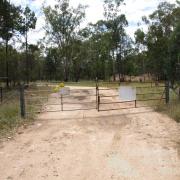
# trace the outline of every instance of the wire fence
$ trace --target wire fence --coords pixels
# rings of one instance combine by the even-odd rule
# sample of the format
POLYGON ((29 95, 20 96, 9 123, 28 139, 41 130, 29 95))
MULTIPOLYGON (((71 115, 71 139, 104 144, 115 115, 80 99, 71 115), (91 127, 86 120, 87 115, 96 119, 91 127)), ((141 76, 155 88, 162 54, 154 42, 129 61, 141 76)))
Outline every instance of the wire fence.
MULTIPOLYGON (((136 84, 131 85, 136 88, 137 91, 135 100, 124 101, 120 101, 118 91, 119 87, 119 83, 100 82, 96 82, 96 87, 90 89, 86 88, 86 89, 81 88, 71 89, 70 94, 66 95, 62 95, 53 92, 52 87, 51 89, 29 90, 25 91, 25 95, 26 107, 28 107, 28 113, 33 113, 48 112, 71 111, 86 110, 97 109, 97 111, 107 111, 109 110, 120 109, 137 108, 151 106, 156 106, 161 103, 169 103, 169 92, 170 94, 169 84, 164 85, 160 84, 158 85, 155 83, 147 83, 142 86, 135 86, 136 84), (107 107, 104 110, 103 107, 107 107), (146 85, 149 84, 149 86, 146 85)), ((46 85, 47 88, 52 86, 46 85)))
POLYGON ((70 94, 68 95, 62 95, 58 92, 59 93, 54 93, 53 90, 48 91, 42 90, 44 91, 27 91, 25 92, 26 96, 25 99, 27 108, 28 107, 33 107, 28 109, 32 110, 31 111, 31 113, 34 112, 52 112, 67 111, 86 110, 95 109, 95 106, 92 106, 95 104, 92 99, 95 101, 95 97, 96 97, 95 93, 95 89, 72 89, 70 94), (46 93, 46 97, 42 96, 42 93, 40 97, 35 96, 29 97, 30 94, 34 94, 34 95, 41 92, 46 93), (38 109, 34 107, 37 107, 37 105, 39 110, 39 111, 36 110, 38 109), (42 107, 40 110, 39 107, 43 106, 42 107), (76 105, 75 108, 72 106, 76 105))
POLYGON ((0 87, 0 105, 10 102, 14 99, 16 98, 16 100, 19 96, 19 90, 17 89, 6 89, 2 87, 0 87))
POLYGON ((27 116, 34 116, 34 114, 44 112, 54 112, 67 111, 90 110, 105 111, 125 109, 136 108, 151 106, 156 106, 161 103, 168 104, 173 98, 176 99, 178 95, 180 101, 180 89, 177 91, 170 89, 169 83, 164 84, 148 83, 139 86, 139 84, 134 84, 128 83, 127 85, 131 86, 136 88, 136 100, 121 101, 119 94, 119 88, 122 84, 121 83, 119 87, 119 82, 114 83, 106 82, 101 82, 95 81, 95 87, 87 88, 78 88, 78 87, 70 89, 70 94, 64 95, 59 92, 54 92, 54 86, 47 84, 42 86, 38 85, 34 85, 27 87, 23 85, 21 87, 11 91, 6 90, 0 87, 0 98, 1 104, 7 103, 12 101, 15 97, 18 101, 21 117, 25 118, 27 116))

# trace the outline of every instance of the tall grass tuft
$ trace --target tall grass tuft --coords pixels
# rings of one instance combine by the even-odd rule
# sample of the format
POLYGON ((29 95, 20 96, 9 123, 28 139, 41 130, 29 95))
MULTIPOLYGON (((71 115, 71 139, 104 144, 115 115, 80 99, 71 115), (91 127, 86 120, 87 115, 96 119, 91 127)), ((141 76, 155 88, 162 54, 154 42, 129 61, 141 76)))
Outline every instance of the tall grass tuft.
POLYGON ((21 119, 19 115, 19 105, 17 100, 11 100, 13 101, 3 104, 1 104, 0 109, 0 136, 4 135, 8 132, 9 132, 15 128, 21 123, 21 119))
POLYGON ((176 99, 177 100, 172 100, 168 105, 164 104, 162 104, 158 106, 157 106, 156 110, 160 112, 164 112, 166 114, 170 117, 177 121, 179 124, 180 122, 180 101, 176 99))

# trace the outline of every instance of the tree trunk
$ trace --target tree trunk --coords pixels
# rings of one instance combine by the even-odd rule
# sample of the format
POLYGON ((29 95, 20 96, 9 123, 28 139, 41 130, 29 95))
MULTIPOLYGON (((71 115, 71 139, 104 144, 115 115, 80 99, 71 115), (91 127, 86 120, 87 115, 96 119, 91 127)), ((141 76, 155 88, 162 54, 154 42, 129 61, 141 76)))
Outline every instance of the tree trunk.
POLYGON ((80 69, 76 74, 75 78, 75 82, 78 82, 79 81, 80 69))
POLYGON ((41 80, 42 80, 41 77, 41 69, 39 64, 38 71, 38 79, 41 80))
POLYGON ((114 49, 113 52, 113 61, 112 59, 113 63, 112 61, 113 65, 113 81, 117 81, 116 80, 115 67, 114 52, 114 49))
MULTIPOLYGON (((119 79, 119 83, 121 80, 121 71, 120 67, 121 61, 121 44, 120 47, 120 52, 118 57, 117 55, 118 59, 118 71, 119 79)), ((116 47, 116 49, 117 49, 117 48, 116 47)))
POLYGON ((120 66, 120 60, 118 60, 118 70, 119 82, 121 81, 120 66))
POLYGON ((6 40, 6 85, 8 89, 9 87, 9 68, 8 55, 8 40, 6 40))
MULTIPOLYGON (((65 72, 64 77, 64 81, 67 82, 68 82, 69 69, 68 66, 68 54, 67 56, 68 52, 67 49, 65 49, 65 54, 64 52, 65 60, 64 74, 65 72)), ((68 47, 64 47, 66 48, 68 47)))
POLYGON ((68 80, 68 72, 67 59, 65 59, 65 63, 64 74, 64 81, 67 82, 68 80))
POLYGON ((25 39, 26 43, 25 41, 26 46, 25 44, 26 48, 26 79, 28 85, 29 83, 29 69, 28 56, 28 46, 27 37, 28 39, 27 34, 27 30, 25 33, 25 39))

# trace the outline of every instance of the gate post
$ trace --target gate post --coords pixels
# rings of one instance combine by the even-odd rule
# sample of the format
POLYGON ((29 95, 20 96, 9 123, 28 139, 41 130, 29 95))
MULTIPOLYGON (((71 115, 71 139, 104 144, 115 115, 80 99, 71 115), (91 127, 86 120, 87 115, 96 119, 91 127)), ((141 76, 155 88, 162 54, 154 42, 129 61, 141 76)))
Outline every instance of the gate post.
POLYGON ((3 98, 3 89, 4 88, 0 87, 0 100, 2 104, 3 98))
POLYGON ((97 84, 96 89, 96 109, 98 109, 98 100, 99 92, 99 88, 97 84))
POLYGON ((98 82, 98 78, 96 76, 96 108, 98 111, 98 101, 99 91, 98 82))
POLYGON ((97 84, 96 86, 96 110, 97 108, 97 84))
POLYGON ((98 111, 99 113, 100 101, 100 97, 98 93, 98 111))
POLYGON ((169 104, 170 97, 169 96, 169 81, 166 81, 165 86, 165 90, 166 94, 165 92, 166 96, 166 104, 169 104))
POLYGON ((24 85, 20 85, 20 109, 21 117, 24 118, 25 118, 26 114, 25 109, 25 103, 24 90, 24 85))
POLYGON ((63 111, 63 95, 61 93, 61 111, 63 111))

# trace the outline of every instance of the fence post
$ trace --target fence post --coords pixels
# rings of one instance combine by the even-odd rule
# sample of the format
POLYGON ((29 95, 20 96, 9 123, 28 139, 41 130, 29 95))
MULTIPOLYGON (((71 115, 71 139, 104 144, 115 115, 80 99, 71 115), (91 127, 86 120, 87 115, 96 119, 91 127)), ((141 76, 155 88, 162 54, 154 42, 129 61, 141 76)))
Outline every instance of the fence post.
POLYGON ((98 78, 96 76, 96 108, 98 111, 98 96, 99 92, 97 91, 99 91, 98 82, 98 78))
POLYGON ((180 99, 180 86, 179 88, 179 101, 180 99))
POLYGON ((63 111, 63 95, 61 93, 61 111, 63 111))
POLYGON ((97 83, 96 85, 96 110, 97 108, 97 83))
POLYGON ((4 88, 0 87, 0 100, 2 104, 3 98, 3 89, 4 88))
POLYGON ((99 113, 100 103, 100 97, 98 93, 98 111, 99 113))
POLYGON ((98 108, 98 104, 97 106, 98 102, 99 90, 98 84, 96 87, 96 109, 98 108))
POLYGON ((135 108, 137 108, 137 100, 135 100, 135 108))
POLYGON ((165 92, 166 96, 166 104, 169 104, 170 97, 169 96, 169 81, 166 81, 165 86, 165 90, 166 94, 165 92))
POLYGON ((24 118, 25 118, 26 113, 25 110, 25 103, 24 90, 24 85, 20 85, 20 107, 21 117, 24 118))

